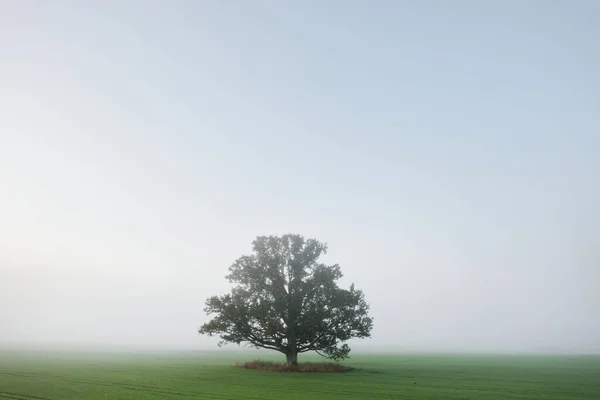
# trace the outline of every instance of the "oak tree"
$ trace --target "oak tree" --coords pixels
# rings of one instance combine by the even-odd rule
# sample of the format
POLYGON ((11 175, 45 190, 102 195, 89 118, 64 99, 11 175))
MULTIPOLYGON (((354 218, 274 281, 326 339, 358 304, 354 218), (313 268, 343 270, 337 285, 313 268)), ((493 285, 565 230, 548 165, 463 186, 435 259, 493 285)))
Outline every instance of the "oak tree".
POLYGON ((352 338, 369 338, 374 320, 368 315, 369 307, 365 300, 363 292, 351 285, 349 289, 340 288, 336 282, 343 276, 339 265, 326 265, 319 262, 319 257, 327 252, 327 245, 314 239, 305 239, 302 235, 288 234, 281 236, 259 236, 253 242, 253 254, 240 257, 231 265, 227 278, 234 286, 229 294, 207 298, 205 312, 215 317, 200 327, 199 333, 220 337, 219 346, 228 343, 245 344, 253 347, 274 350, 284 354, 289 365, 297 365, 298 354, 313 351, 327 358, 338 361, 348 357, 351 348, 345 342, 352 338))

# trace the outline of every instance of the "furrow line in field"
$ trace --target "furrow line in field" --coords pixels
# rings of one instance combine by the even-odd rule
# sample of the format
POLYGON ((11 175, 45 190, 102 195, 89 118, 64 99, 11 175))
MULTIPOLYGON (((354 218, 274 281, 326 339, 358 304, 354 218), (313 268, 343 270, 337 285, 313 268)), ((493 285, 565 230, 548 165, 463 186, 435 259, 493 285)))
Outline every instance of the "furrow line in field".
MULTIPOLYGON (((394 394, 394 395, 398 393, 399 386, 392 387, 388 385, 366 384, 352 384, 348 382, 343 382, 344 388, 340 387, 340 382, 336 386, 319 383, 317 388, 308 386, 315 383, 313 382, 307 382, 307 385, 302 386, 302 392, 309 393, 314 393, 315 395, 324 394, 329 394, 334 393, 340 395, 353 396, 360 395, 370 396, 375 391, 382 395, 394 394)), ((278 384, 274 384, 270 382, 268 386, 272 390, 276 390, 282 392, 296 393, 299 390, 294 385, 290 386, 289 382, 278 384)), ((236 384, 235 386, 246 388, 259 389, 263 389, 266 385, 263 383, 255 383, 246 382, 236 384)))
MULTIPOLYGON (((143 391, 151 393, 155 393, 165 395, 172 395, 186 397, 196 397, 200 396, 203 398, 221 400, 233 400, 232 398, 228 398, 218 394, 201 392, 185 392, 170 390, 154 386, 146 385, 132 384, 120 382, 100 381, 87 378, 74 378, 52 374, 29 374, 5 372, 0 371, 0 375, 15 376, 25 378, 44 379, 52 381, 60 381, 66 383, 74 383, 85 384, 104 387, 125 389, 135 391, 143 391)), ((39 400, 50 400, 43 398, 39 398, 39 400)), ((37 398, 33 397, 30 399, 33 400, 37 398)))
POLYGON ((44 397, 29 395, 16 393, 0 391, 0 397, 4 397, 5 399, 24 400, 53 400, 48 398, 44 397))
MULTIPOLYGON (((0 371, 0 375, 9 375, 27 378, 57 380, 69 383, 77 383, 94 385, 106 387, 117 387, 130 390, 153 392, 158 394, 175 395, 184 397, 203 396, 204 398, 223 399, 225 398, 215 393, 191 392, 182 392, 149 385, 120 382, 100 381, 88 378, 76 378, 60 375, 48 373, 32 374, 8 372, 0 371)), ((374 390, 378 391, 380 395, 388 395, 397 394, 397 388, 387 387, 370 384, 347 387, 343 388, 339 386, 332 388, 325 385, 315 388, 304 386, 302 392, 312 393, 316 395, 333 393, 341 395, 353 396, 363 394, 365 395, 372 394, 374 390)), ((244 382, 230 385, 240 388, 257 389, 264 389, 264 383, 258 383, 244 382)), ((298 389, 294 387, 287 387, 283 385, 274 385, 269 388, 286 393, 294 393, 298 389)))

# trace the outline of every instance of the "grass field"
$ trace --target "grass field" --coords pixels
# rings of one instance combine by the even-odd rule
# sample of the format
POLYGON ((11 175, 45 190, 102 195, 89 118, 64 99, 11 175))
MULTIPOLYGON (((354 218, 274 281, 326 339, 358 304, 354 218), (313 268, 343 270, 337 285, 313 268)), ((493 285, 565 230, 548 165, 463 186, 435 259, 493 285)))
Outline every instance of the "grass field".
POLYGON ((0 356, 0 399, 22 400, 113 399, 396 399, 600 399, 600 357, 508 356, 355 355, 347 363, 357 368, 353 371, 344 373, 292 373, 249 370, 233 367, 236 361, 247 361, 252 355, 235 353, 159 354, 111 354, 1 351, 0 356))

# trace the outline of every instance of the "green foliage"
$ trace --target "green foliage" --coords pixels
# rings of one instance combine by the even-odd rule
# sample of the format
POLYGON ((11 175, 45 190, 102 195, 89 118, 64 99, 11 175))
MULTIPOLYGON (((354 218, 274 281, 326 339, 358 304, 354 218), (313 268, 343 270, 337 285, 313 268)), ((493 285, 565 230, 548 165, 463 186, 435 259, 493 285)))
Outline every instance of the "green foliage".
POLYGON ((327 358, 338 361, 348 357, 350 349, 345 342, 352 338, 369 338, 374 321, 368 314, 369 307, 362 291, 356 289, 353 284, 347 289, 340 288, 336 282, 343 276, 339 265, 324 265, 317 260, 328 250, 326 244, 298 235, 289 234, 280 237, 272 236, 259 236, 253 243, 253 254, 239 257, 229 269, 228 281, 235 285, 229 294, 210 297, 206 302, 205 313, 215 316, 198 330, 201 334, 218 335, 221 339, 220 345, 225 343, 248 344, 253 347, 274 350, 285 354, 289 363, 296 364, 297 354, 313 351, 327 358))

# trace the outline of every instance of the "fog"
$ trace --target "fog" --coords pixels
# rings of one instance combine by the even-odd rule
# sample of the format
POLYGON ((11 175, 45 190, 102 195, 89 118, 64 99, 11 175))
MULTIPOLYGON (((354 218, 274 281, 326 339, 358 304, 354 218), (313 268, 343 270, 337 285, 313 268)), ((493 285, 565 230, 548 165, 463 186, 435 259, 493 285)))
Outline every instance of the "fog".
POLYGON ((228 291, 227 268, 238 257, 249 252, 256 235, 299 233, 329 243, 327 262, 341 264, 344 286, 353 282, 364 291, 376 323, 370 339, 354 342, 356 350, 512 352, 600 352, 600 74, 600 4, 595 1, 512 2, 440 1, 206 1, 190 2, 102 1, 0 2, 0 346, 172 349, 217 349, 217 339, 199 336, 196 329, 207 320, 203 310, 206 297, 228 291))

